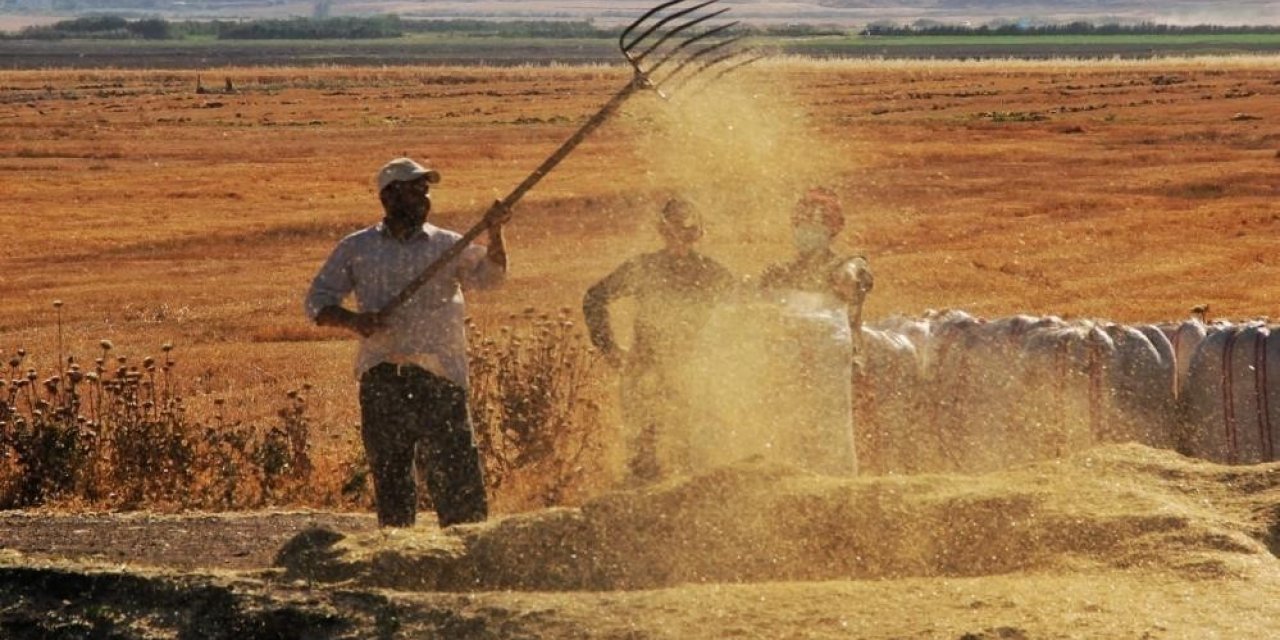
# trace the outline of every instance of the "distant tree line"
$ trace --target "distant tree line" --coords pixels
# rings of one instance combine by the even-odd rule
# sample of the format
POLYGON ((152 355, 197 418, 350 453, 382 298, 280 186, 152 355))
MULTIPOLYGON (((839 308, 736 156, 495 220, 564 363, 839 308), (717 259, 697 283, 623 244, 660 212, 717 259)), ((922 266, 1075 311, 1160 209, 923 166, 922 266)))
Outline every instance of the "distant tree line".
POLYGON ((747 26, 739 29, 753 35, 759 35, 767 37, 781 37, 785 38, 793 37, 844 36, 848 34, 848 29, 834 25, 792 24, 785 25, 747 26))
POLYGON ((921 21, 910 25, 899 25, 891 23, 872 23, 862 32, 866 35, 895 36, 984 36, 997 35, 1042 36, 1069 35, 1200 35, 1223 34, 1269 34, 1280 33, 1280 26, 1274 25, 1250 26, 1235 26, 1204 24, 1182 26, 1147 22, 1130 24, 1112 23, 1099 24, 1083 21, 1053 24, 997 23, 978 26, 938 23, 930 21, 921 21))
POLYGON ((616 37, 616 30, 598 28, 588 21, 496 21, 461 19, 457 20, 410 20, 392 14, 368 17, 322 17, 233 21, 167 21, 161 18, 131 19, 113 15, 89 16, 60 21, 49 25, 27 27, 15 34, 1 37, 16 39, 179 39, 194 36, 222 39, 374 39, 399 37, 406 33, 429 33, 508 38, 542 38, 555 39, 616 37))
POLYGON ((367 39, 400 37, 404 32, 401 20, 395 15, 371 17, 300 18, 241 21, 169 21, 159 18, 129 19, 113 15, 100 15, 64 20, 48 25, 28 27, 4 38, 49 40, 72 39, 134 39, 163 40, 182 39, 193 36, 214 37, 218 39, 367 39))
MULTIPOLYGON (((403 19, 394 14, 369 17, 320 17, 329 10, 320 2, 312 18, 268 19, 237 21, 168 21, 158 18, 128 20, 123 17, 111 15, 91 16, 62 21, 49 25, 25 28, 10 38, 25 39, 181 39, 192 36, 213 37, 220 39, 316 39, 395 38, 407 33, 421 33, 506 38, 587 39, 617 38, 617 29, 598 27, 589 21, 551 20, 542 21, 530 20, 500 21, 471 19, 423 20, 403 19)), ((739 27, 738 32, 769 37, 804 37, 847 34, 844 28, 826 25, 795 24, 739 27)))
MULTIPOLYGON (((56 12, 67 12, 75 14, 96 12, 101 6, 107 6, 115 10, 123 9, 138 10, 157 10, 167 3, 162 0, 110 0, 103 2, 92 0, 49 0, 49 7, 56 12)), ((17 6, 24 3, 16 2, 17 6)), ((29 6, 34 3, 27 2, 29 6)))
POLYGON ((406 19, 401 22, 407 32, 428 33, 517 38, 608 38, 617 36, 617 30, 599 28, 589 21, 534 21, 530 20, 498 21, 469 19, 429 20, 414 20, 406 19))
POLYGON ((26 27, 8 38, 52 40, 63 39, 138 39, 161 40, 175 37, 173 25, 167 21, 157 18, 130 20, 114 15, 88 16, 61 21, 48 25, 26 27))
POLYGON ((399 17, 393 14, 373 17, 346 17, 278 19, 256 20, 232 23, 219 23, 216 32, 217 39, 237 39, 250 40, 273 39, 367 39, 398 38, 404 34, 403 24, 399 17))

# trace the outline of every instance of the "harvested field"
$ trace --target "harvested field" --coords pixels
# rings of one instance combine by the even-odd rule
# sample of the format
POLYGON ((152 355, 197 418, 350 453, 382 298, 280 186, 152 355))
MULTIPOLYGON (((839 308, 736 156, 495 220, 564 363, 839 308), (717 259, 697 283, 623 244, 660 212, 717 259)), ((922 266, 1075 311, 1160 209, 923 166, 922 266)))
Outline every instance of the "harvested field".
MULTIPOLYGON (((170 518, 89 517, 70 506, 0 519, 0 602, 0 628, 17 638, 95 633, 139 637, 242 635, 516 637, 1186 637, 1263 634, 1276 597, 1274 465, 1226 469, 1135 446, 1110 448, 993 475, 835 481, 752 465, 639 492, 600 491, 581 508, 516 515, 448 536, 425 526, 407 541, 380 540, 365 515, 220 514, 187 526, 170 518), (462 539, 518 555, 517 541, 563 539, 592 551, 587 534, 619 526, 715 553, 701 572, 625 566, 588 585, 645 591, 575 592, 582 584, 530 584, 569 592, 420 594, 380 591, 359 563, 372 557, 453 558, 452 576, 490 558, 455 554, 462 539), (744 507, 708 515, 711 529, 747 520, 767 530, 769 512, 792 504, 795 537, 848 542, 832 549, 778 547, 785 569, 740 564, 769 555, 745 541, 712 541, 661 514, 711 503, 744 507), (363 577, 334 585, 264 566, 281 541, 315 523, 342 532, 351 558, 331 556, 333 537, 319 535, 318 553, 363 577), (107 530, 129 528, 191 544, 186 562, 107 530), (234 536, 255 535, 260 546, 202 545, 173 527, 219 535, 218 518, 234 536), (845 557, 824 565, 815 554, 864 548, 880 569, 845 557), (624 503, 637 505, 631 519, 590 519, 624 503), (49 530, 96 538, 97 546, 50 539, 49 530), (899 525, 916 515, 937 524, 924 532, 899 525), (963 504, 965 517, 947 521, 939 504, 963 504), (903 559, 899 548, 934 549, 935 556, 903 559), (889 550, 877 536, 921 541, 889 550)), ((1183 318, 1193 305, 1209 303, 1211 318, 1275 316, 1280 263, 1270 245, 1279 224, 1280 104, 1274 57, 1123 62, 767 62, 706 94, 671 104, 640 96, 525 199, 509 231, 514 271, 506 289, 469 297, 470 312, 489 331, 525 307, 578 310, 583 289, 628 255, 657 246, 651 216, 666 195, 684 193, 702 208, 710 225, 703 248, 742 275, 788 255, 787 207, 807 186, 826 183, 840 193, 850 217, 841 248, 866 252, 878 276, 867 319, 954 306, 989 317, 1024 312, 1133 322, 1183 318)), ((307 326, 299 307, 310 276, 339 237, 380 218, 371 176, 387 158, 404 153, 431 160, 444 174, 432 214, 447 227, 466 227, 629 79, 619 66, 572 68, 233 68, 200 71, 0 71, 0 297, 0 349, 27 348, 33 365, 47 370, 58 351, 92 356, 101 338, 139 357, 170 341, 192 388, 193 411, 210 412, 215 396, 245 420, 268 415, 284 391, 310 383, 317 450, 331 456, 355 447, 356 400, 349 370, 354 343, 341 333, 307 326)), ((505 564, 518 581, 542 568, 505 564)))
MULTIPOLYGON (((1271 58, 1148 63, 779 63, 760 66, 746 80, 787 90, 736 94, 734 105, 680 116, 643 96, 528 195, 511 230, 516 261, 511 287, 470 301, 476 319, 500 323, 511 310, 578 308, 582 290, 625 254, 657 245, 648 222, 656 197, 682 190, 708 209, 707 252, 742 274, 752 274, 789 251, 783 230, 791 197, 813 181, 834 185, 852 212, 844 247, 870 254, 880 283, 868 304, 868 319, 950 306, 990 316, 1024 312, 1143 321, 1184 317, 1193 304, 1212 302, 1212 315, 1234 318, 1273 315, 1278 264, 1270 252, 1280 132, 1271 58), (727 127, 694 138, 683 118, 727 127), (684 133, 653 135, 656 126, 684 133)), ((135 355, 172 340, 181 358, 208 366, 203 392, 242 392, 244 408, 305 379, 318 387, 322 423, 347 424, 353 418, 346 372, 352 342, 331 331, 309 328, 300 316, 300 298, 319 262, 341 235, 379 219, 370 176, 387 157, 404 152, 436 162, 447 178, 434 197, 436 215, 446 226, 467 227, 492 198, 505 193, 627 79, 618 67, 579 69, 232 69, 216 72, 80 71, 2 73, 0 164, 6 208, 0 214, 5 312, 0 318, 0 343, 39 355, 56 351, 54 299, 63 299, 64 342, 84 354, 106 337, 135 355)))

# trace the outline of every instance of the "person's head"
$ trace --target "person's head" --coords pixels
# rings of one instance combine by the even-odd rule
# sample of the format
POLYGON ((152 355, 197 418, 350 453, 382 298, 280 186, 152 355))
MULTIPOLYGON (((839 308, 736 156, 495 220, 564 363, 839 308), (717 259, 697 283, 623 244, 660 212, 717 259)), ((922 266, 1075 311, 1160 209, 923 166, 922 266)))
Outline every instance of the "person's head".
POLYGON ((668 250, 680 255, 687 254, 693 246, 703 235, 703 227, 701 219, 693 209, 692 205, 686 201, 678 198, 671 198, 664 206, 660 214, 658 222, 658 230, 665 243, 668 250))
POLYGON ((377 180, 379 195, 388 223, 400 229, 410 229, 421 226, 430 210, 431 203, 429 191, 431 185, 439 183, 441 175, 436 170, 429 169, 406 157, 402 157, 393 160, 384 165, 377 174, 377 180))
POLYGON ((811 254, 827 250, 835 238, 843 228, 845 220, 841 204, 835 193, 826 188, 816 187, 807 192, 797 203, 792 213, 793 238, 797 251, 803 255, 811 254))

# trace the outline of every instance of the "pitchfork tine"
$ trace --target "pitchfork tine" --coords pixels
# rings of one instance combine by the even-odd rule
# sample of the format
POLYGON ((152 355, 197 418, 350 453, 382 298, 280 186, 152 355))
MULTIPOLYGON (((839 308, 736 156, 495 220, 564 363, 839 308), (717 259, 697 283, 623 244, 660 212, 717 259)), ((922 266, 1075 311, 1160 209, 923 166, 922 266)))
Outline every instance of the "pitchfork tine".
MULTIPOLYGON (((648 69, 647 73, 651 74, 675 57, 683 49, 703 40, 717 35, 724 31, 737 25, 738 20, 730 23, 717 27, 687 39, 675 47, 657 63, 648 69)), ((697 52, 692 55, 672 73, 668 77, 677 73, 691 62, 708 51, 740 40, 744 36, 740 36, 724 41, 716 45, 697 52)))
POLYGON ((742 55, 753 54, 748 58, 742 61, 733 64, 723 69, 707 80, 709 82, 714 82, 720 78, 742 67, 753 63, 767 57, 767 54, 754 52, 756 51, 749 49, 741 52, 742 55))
MULTIPOLYGON (((635 57, 634 61, 638 63, 675 36, 686 30, 718 16, 728 11, 730 8, 724 8, 684 23, 668 32, 641 54, 635 57)), ((726 25, 710 31, 699 37, 694 38, 695 41, 712 33, 721 31, 729 26, 736 25, 737 21, 730 25, 726 25)), ((675 48, 677 51, 686 45, 682 45, 675 48)))
POLYGON ((685 0, 670 0, 654 7, 631 23, 620 35, 618 40, 620 49, 626 52, 629 47, 625 46, 624 43, 627 36, 640 25, 653 15, 668 7, 687 1, 685 0))
MULTIPOLYGON (((737 42, 746 36, 736 36, 704 48, 691 55, 680 64, 661 81, 656 84, 659 89, 665 84, 680 74, 683 70, 703 57, 737 42)), ((714 58, 699 65, 685 78, 689 78, 708 68, 731 58, 741 52, 732 51, 724 55, 714 58)), ((680 85, 685 84, 681 81, 680 85)))
POLYGON ((703 78, 702 72, 711 67, 736 57, 750 55, 750 57, 738 62, 729 65, 719 71, 709 78, 705 78, 705 83, 692 93, 696 94, 700 93, 724 76, 742 67, 753 63, 768 56, 764 53, 759 53, 753 50, 737 51, 719 57, 707 63, 694 72, 685 75, 669 90, 673 93, 685 93, 685 87, 696 78, 703 78))
MULTIPOLYGON (((661 19, 649 27, 642 33, 634 38, 629 44, 623 44, 626 33, 620 38, 620 43, 625 53, 629 51, 656 31, 672 21, 713 4, 719 0, 706 0, 698 4, 675 12, 661 19)), ((628 31, 637 26, 646 18, 650 17, 655 12, 651 11, 630 27, 628 31)), ((655 9, 664 8, 688 0, 676 0, 673 2, 669 2, 655 9)))

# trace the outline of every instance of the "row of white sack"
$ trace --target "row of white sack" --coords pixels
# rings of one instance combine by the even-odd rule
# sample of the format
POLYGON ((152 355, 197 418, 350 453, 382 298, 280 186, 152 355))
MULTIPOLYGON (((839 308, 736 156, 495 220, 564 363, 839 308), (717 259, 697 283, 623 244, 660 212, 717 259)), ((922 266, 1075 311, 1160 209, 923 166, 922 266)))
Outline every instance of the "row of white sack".
POLYGON ((1277 460, 1280 435, 1280 405, 1280 334, 1263 323, 1205 323, 1198 320, 1132 326, 1100 321, 1065 321, 1056 317, 1013 316, 987 320, 959 311, 944 311, 917 318, 894 317, 864 326, 861 331, 862 365, 854 389, 859 459, 865 471, 906 472, 943 469, 985 470, 1058 455, 1101 443, 1133 441, 1217 462, 1243 464, 1277 460))

